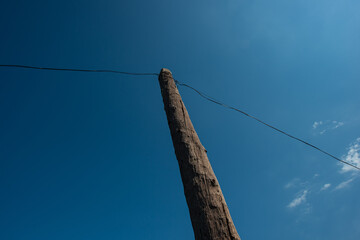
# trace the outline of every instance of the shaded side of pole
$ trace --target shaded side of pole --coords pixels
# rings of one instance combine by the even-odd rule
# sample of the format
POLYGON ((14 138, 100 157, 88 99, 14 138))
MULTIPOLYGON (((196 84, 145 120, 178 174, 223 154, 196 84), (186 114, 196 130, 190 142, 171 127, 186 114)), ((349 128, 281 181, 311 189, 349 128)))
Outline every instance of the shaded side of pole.
POLYGON ((181 174, 185 195, 196 240, 241 240, 234 225, 219 184, 208 159, 205 148, 203 147, 195 130, 189 116, 175 83, 171 73, 168 69, 162 69, 159 76, 159 82, 172 139, 181 174))

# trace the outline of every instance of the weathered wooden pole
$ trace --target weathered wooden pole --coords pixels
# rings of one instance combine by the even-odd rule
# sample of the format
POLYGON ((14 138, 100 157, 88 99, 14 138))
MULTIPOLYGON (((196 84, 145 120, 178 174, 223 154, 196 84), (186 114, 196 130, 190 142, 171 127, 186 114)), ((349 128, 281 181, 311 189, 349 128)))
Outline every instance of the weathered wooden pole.
POLYGON ((203 147, 193 126, 173 78, 171 72, 167 69, 162 69, 159 76, 159 81, 165 109, 176 155, 178 162, 182 179, 185 195, 189 210, 195 237, 196 240, 241 240, 234 225, 220 187, 217 179, 208 160, 205 148, 203 147))

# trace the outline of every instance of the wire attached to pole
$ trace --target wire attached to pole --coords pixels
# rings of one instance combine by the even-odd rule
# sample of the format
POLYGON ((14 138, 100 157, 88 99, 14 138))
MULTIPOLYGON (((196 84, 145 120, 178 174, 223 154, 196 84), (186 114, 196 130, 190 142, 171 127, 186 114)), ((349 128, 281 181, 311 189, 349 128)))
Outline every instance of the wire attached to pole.
POLYGON ((111 73, 129 75, 134 75, 139 76, 150 75, 157 76, 160 74, 156 73, 140 73, 128 72, 112 70, 107 70, 99 69, 101 70, 83 69, 77 69, 59 68, 41 67, 30 66, 22 65, 0 65, 0 67, 6 67, 23 68, 32 69, 45 70, 62 71, 66 71, 85 72, 92 72, 107 73, 111 73))
MULTIPOLYGON (((280 133, 298 141, 315 149, 316 150, 321 152, 342 163, 347 165, 355 169, 360 170, 360 167, 345 161, 331 154, 326 151, 319 148, 314 145, 307 142, 286 132, 275 127, 247 113, 237 108, 230 106, 219 101, 211 97, 191 86, 180 82, 174 79, 174 80, 177 85, 186 87, 191 89, 203 98, 209 101, 219 105, 226 108, 236 111, 248 117, 253 119, 266 126, 280 133)), ((46 70, 63 71, 84 72, 88 72, 111 73, 127 75, 143 76, 147 75, 152 76, 159 76, 159 73, 141 73, 129 72, 113 70, 107 70, 99 69, 101 70, 85 69, 76 69, 60 68, 40 67, 21 65, 0 65, 0 67, 5 67, 24 68, 31 69, 46 70)))
POLYGON ((280 132, 280 133, 298 141, 311 147, 323 153, 340 162, 358 170, 360 170, 360 167, 340 159, 337 157, 331 154, 326 151, 319 148, 314 145, 307 142, 284 131, 277 128, 253 116, 237 108, 230 106, 219 101, 213 98, 186 84, 180 82, 176 80, 174 80, 177 85, 182 86, 189 88, 194 91, 203 98, 209 101, 219 105, 226 108, 236 111, 246 116, 251 118, 268 127, 271 128, 276 131, 280 132))

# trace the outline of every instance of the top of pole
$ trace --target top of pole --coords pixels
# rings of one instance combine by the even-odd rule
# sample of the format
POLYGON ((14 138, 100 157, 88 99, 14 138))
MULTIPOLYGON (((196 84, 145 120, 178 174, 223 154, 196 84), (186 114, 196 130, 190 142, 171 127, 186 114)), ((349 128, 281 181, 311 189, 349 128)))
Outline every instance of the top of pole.
POLYGON ((164 72, 168 73, 172 74, 172 73, 169 69, 165 68, 162 68, 160 72, 160 75, 162 73, 166 73, 164 72))

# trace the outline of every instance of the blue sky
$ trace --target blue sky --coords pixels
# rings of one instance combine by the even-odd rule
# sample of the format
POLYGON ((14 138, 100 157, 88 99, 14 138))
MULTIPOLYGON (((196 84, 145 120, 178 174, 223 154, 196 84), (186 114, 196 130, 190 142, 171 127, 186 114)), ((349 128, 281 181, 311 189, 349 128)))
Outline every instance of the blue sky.
MULTIPOLYGON (((139 72, 159 72, 162 67, 168 67, 178 80, 191 85, 224 102, 239 108, 359 166, 360 139, 360 46, 360 2, 353 0, 287 1, 283 0, 167 1, 92 1, 14 1, 0 3, 0 63, 56 67, 111 69, 139 72)), ((56 72, 0 68, 0 239, 17 240, 78 239, 193 239, 192 229, 160 93, 156 77, 136 77, 106 74, 56 72)), ((183 99, 220 183, 238 232, 243 239, 301 239, 354 240, 360 237, 359 173, 345 168, 334 160, 257 123, 237 113, 208 102, 186 88, 180 88, 183 99)))

